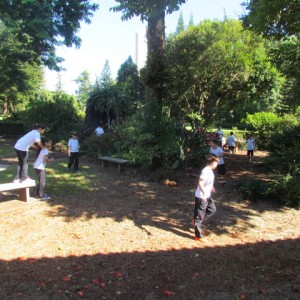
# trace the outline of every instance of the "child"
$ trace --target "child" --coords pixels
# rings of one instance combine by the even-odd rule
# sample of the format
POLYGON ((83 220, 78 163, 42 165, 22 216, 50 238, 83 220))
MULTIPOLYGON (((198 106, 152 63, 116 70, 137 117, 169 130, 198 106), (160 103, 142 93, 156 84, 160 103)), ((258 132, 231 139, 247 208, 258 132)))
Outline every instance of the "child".
POLYGON ((99 125, 95 130, 95 132, 97 136, 101 136, 104 132, 103 126, 103 122, 101 121, 100 120, 99 125))
POLYGON ((236 139, 233 133, 234 132, 230 132, 230 136, 227 139, 227 140, 229 151, 230 156, 232 154, 234 154, 235 150, 235 145, 236 139))
POLYGON ((44 193, 45 186, 46 182, 45 169, 47 162, 53 161, 53 159, 49 159, 48 156, 49 152, 48 149, 52 147, 52 143, 50 139, 43 139, 42 142, 42 147, 36 160, 34 163, 34 169, 38 177, 39 183, 38 182, 37 193, 37 197, 44 201, 50 200, 50 196, 44 193))
POLYGON ((77 138, 77 134, 76 132, 72 132, 72 136, 69 140, 68 145, 68 154, 69 160, 67 168, 68 172, 73 164, 74 162, 74 171, 75 173, 79 173, 79 149, 80 147, 79 142, 77 138))
POLYGON ((15 178, 13 182, 16 183, 20 182, 23 183, 32 182, 36 182, 28 177, 28 152, 30 147, 34 148, 39 151, 43 146, 41 142, 41 135, 46 131, 46 126, 42 123, 38 123, 34 125, 34 129, 26 134, 17 141, 14 147, 17 155, 18 161, 18 165, 16 174, 15 178), (33 144, 36 142, 37 146, 33 144))
POLYGON ((194 220, 193 220, 195 231, 195 241, 202 241, 201 225, 204 219, 206 220, 212 216, 216 212, 216 208, 214 202, 214 201, 211 197, 211 192, 215 192, 214 185, 214 174, 213 170, 215 170, 218 164, 219 160, 218 158, 212 155, 208 155, 206 159, 206 166, 202 171, 200 175, 196 191, 195 192, 194 220))
POLYGON ((223 149, 219 146, 218 145, 218 141, 216 140, 211 140, 210 143, 210 154, 211 154, 217 157, 219 160, 217 167, 218 174, 222 177, 223 181, 222 185, 226 186, 227 182, 226 183, 225 176, 226 172, 224 158, 224 153, 223 149))
POLYGON ((255 143, 254 139, 252 135, 250 135, 247 140, 247 156, 249 160, 250 164, 252 161, 252 160, 254 153, 255 147, 255 143))

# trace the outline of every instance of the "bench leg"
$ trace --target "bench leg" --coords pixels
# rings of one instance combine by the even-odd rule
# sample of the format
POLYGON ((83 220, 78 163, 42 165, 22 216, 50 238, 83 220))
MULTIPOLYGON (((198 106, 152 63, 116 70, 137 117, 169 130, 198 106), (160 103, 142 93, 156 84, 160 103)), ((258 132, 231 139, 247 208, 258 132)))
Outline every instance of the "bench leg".
POLYGON ((19 198, 21 201, 28 202, 30 196, 29 192, 29 188, 21 188, 23 189, 19 189, 19 198))

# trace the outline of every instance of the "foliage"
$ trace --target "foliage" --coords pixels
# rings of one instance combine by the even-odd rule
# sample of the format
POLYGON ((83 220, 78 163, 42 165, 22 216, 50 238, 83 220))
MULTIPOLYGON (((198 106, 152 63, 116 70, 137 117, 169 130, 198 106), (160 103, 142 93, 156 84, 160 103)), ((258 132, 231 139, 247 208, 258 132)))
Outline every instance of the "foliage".
POLYGON ((243 17, 243 21, 246 26, 254 31, 259 34, 263 34, 266 36, 274 36, 278 38, 295 35, 299 35, 300 29, 300 25, 299 20, 300 16, 299 7, 299 0, 251 0, 242 4, 245 6, 247 14, 243 17))
POLYGON ((86 106, 87 100, 90 94, 92 89, 92 85, 90 79, 90 75, 88 71, 86 70, 82 72, 79 77, 76 78, 75 81, 76 82, 78 86, 78 90, 76 90, 77 97, 78 101, 79 102, 81 107, 83 108, 86 106))
POLYGON ((268 149, 270 144, 272 140, 272 136, 274 132, 278 133, 282 133, 284 129, 288 128, 298 123, 297 118, 293 115, 289 115, 287 114, 282 117, 270 112, 259 112, 252 115, 251 114, 247 114, 246 118, 242 120, 245 124, 250 125, 255 132, 256 136, 256 142, 257 146, 261 149, 268 149))
POLYGON ((81 128, 83 120, 83 114, 80 110, 79 104, 74 96, 70 96, 62 92, 50 92, 44 91, 31 98, 26 112, 21 112, 15 115, 15 118, 22 119, 26 127, 31 129, 33 124, 40 122, 46 123, 47 131, 46 133, 47 137, 51 138, 54 144, 59 141, 67 140, 72 130, 78 130, 81 128))
POLYGON ((86 138, 83 143, 81 147, 81 150, 85 152, 88 157, 91 157, 96 159, 98 156, 113 156, 116 152, 114 145, 115 142, 117 137, 114 133, 110 132, 109 133, 105 133, 100 136, 98 136, 94 134, 86 138))
POLYGON ((263 39, 254 35, 249 31, 244 31, 241 22, 235 20, 215 21, 205 20, 197 26, 191 26, 185 31, 177 35, 173 35, 167 40, 166 49, 167 86, 166 97, 172 114, 185 119, 189 122, 194 130, 198 127, 200 121, 193 118, 193 114, 199 116, 201 125, 209 126, 215 122, 221 123, 225 121, 236 123, 244 116, 245 112, 254 112, 269 109, 275 109, 278 95, 282 82, 280 75, 271 64, 266 52, 265 43, 263 39))
POLYGON ((59 69, 58 64, 62 59, 55 56, 55 47, 62 45, 69 47, 73 45, 79 48, 81 40, 76 34, 80 28, 80 22, 90 23, 90 18, 92 14, 99 6, 87 0, 76 0, 72 1, 54 0, 47 1, 29 0, 31 1, 17 0, 12 1, 4 0, 0 2, 0 19, 3 23, 12 33, 15 37, 18 43, 24 44, 34 57, 36 62, 40 62, 40 60, 47 66, 54 69, 59 69))
POLYGON ((240 186, 239 190, 247 194, 251 198, 262 199, 275 202, 281 205, 285 205, 300 208, 300 125, 292 127, 288 127, 281 133, 274 131, 271 137, 271 141, 268 147, 269 155, 265 160, 265 164, 272 174, 270 176, 272 180, 266 181, 248 181, 240 186))
POLYGON ((170 166, 174 160, 178 158, 180 152, 176 127, 175 122, 164 116, 151 116, 140 114, 135 114, 120 125, 115 127, 115 132, 118 138, 115 145, 120 156, 124 158, 129 159, 131 163, 140 165, 146 168, 152 168, 156 169, 154 160, 158 158, 161 163, 160 167, 170 166))

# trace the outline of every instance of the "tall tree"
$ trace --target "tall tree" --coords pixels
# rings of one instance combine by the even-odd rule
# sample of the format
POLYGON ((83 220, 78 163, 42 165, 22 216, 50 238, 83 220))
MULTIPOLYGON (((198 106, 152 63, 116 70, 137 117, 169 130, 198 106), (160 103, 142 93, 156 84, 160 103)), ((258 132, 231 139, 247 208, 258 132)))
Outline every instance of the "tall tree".
POLYGON ((113 85, 113 79, 111 73, 110 65, 108 60, 106 60, 99 78, 97 78, 97 86, 101 89, 107 88, 113 85))
POLYGON ((295 35, 299 37, 300 31, 300 9, 299 0, 250 0, 242 5, 246 6, 245 7, 248 14, 243 17, 244 24, 249 28, 260 34, 267 36, 273 36, 279 38, 287 36, 295 35))
POLYGON ((141 74, 146 87, 145 92, 145 97, 146 103, 145 110, 146 110, 144 119, 147 124, 147 133, 155 138, 156 145, 153 145, 157 150, 152 159, 152 166, 155 170, 162 165, 163 157, 164 138, 162 128, 163 124, 163 117, 162 112, 166 78, 165 69, 165 14, 169 14, 178 10, 181 4, 186 2, 186 0, 115 0, 120 4, 112 8, 113 11, 123 13, 122 20, 128 20, 135 16, 139 16, 142 22, 147 20, 147 56, 146 67, 141 74))
POLYGON ((98 8, 98 4, 94 4, 87 0, 51 0, 47 1, 35 0, 2 0, 0 3, 0 21, 13 32, 18 42, 25 44, 35 55, 36 62, 40 60, 48 67, 54 69, 59 69, 58 63, 62 60, 55 55, 55 47, 62 45, 69 47, 73 45, 79 48, 81 40, 76 34, 80 28, 80 22, 83 21, 89 23, 93 12, 98 8))
POLYGON ((87 100, 92 89, 92 85, 90 79, 90 75, 88 71, 86 70, 84 70, 75 80, 75 81, 78 86, 78 90, 76 90, 77 97, 78 101, 80 104, 81 108, 85 108, 87 100))
POLYGON ((179 33, 184 31, 185 29, 184 20, 182 11, 181 10, 179 17, 176 29, 175 34, 179 34, 179 33))

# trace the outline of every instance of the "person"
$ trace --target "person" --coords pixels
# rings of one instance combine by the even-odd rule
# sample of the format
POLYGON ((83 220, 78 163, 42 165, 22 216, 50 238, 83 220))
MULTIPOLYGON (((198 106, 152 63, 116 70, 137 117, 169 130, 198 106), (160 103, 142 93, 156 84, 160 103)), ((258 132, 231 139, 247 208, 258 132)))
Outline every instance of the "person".
POLYGON ((229 155, 234 154, 235 150, 235 147, 236 139, 233 132, 231 130, 230 135, 227 139, 228 146, 229 150, 229 155))
POLYGON ((222 128, 223 127, 219 126, 217 131, 216 134, 217 136, 218 146, 222 147, 222 140, 224 136, 224 131, 223 133, 222 128))
POLYGON ((246 145, 247 143, 247 156, 249 160, 249 162, 252 162, 253 157, 255 148, 255 141, 252 135, 250 135, 247 140, 246 145))
POLYGON ((224 158, 224 153, 223 149, 219 146, 218 145, 218 141, 216 140, 211 140, 210 143, 210 154, 211 154, 217 157, 219 160, 217 167, 217 171, 220 176, 222 177, 223 181, 222 185, 223 183, 224 187, 227 183, 225 179, 226 172, 224 158))
POLYGON ((38 157, 34 163, 34 169, 39 181, 38 183, 36 195, 40 199, 45 201, 50 200, 50 196, 44 193, 45 186, 46 182, 45 169, 47 162, 53 161, 55 159, 50 159, 48 158, 49 150, 47 149, 50 149, 52 145, 52 141, 50 139, 46 138, 42 140, 42 144, 43 146, 39 153, 38 157))
POLYGON ((20 183, 36 182, 28 177, 28 160, 29 148, 31 147, 39 151, 43 146, 41 142, 41 134, 45 133, 46 128, 45 124, 41 123, 34 124, 34 129, 29 132, 17 140, 16 144, 14 146, 17 155, 18 161, 18 165, 16 175, 13 182, 16 183, 22 182, 20 183))
POLYGON ((211 192, 215 192, 214 185, 214 171, 218 165, 219 159, 211 154, 206 157, 206 165, 201 172, 195 193, 194 219, 193 219, 195 234, 194 240, 199 241, 203 241, 203 236, 201 230, 201 226, 204 220, 209 219, 216 211, 216 207, 214 201, 211 196, 211 192))
POLYGON ((68 148, 67 152, 69 159, 68 165, 67 166, 67 170, 69 171, 74 162, 74 172, 77 173, 79 172, 79 149, 80 147, 79 142, 77 138, 77 133, 73 131, 71 134, 72 137, 69 139, 68 144, 68 148))
POLYGON ((101 136, 104 132, 103 126, 103 122, 101 121, 100 120, 99 125, 95 130, 95 132, 97 136, 101 136))

